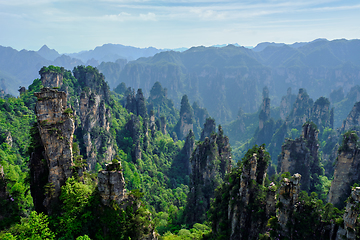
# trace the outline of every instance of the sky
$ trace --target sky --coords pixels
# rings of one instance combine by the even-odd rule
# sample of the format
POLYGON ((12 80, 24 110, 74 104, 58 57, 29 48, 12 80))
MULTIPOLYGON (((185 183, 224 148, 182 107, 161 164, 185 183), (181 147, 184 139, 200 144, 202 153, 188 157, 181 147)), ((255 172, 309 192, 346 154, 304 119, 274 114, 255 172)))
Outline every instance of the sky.
POLYGON ((165 1, 150 0, 0 0, 0 45, 7 46, 17 49, 38 50, 45 44, 50 48, 55 49, 60 53, 70 53, 93 49, 98 46, 108 43, 139 47, 173 48, 235 43, 244 46, 255 46, 261 42, 276 42, 281 43, 308 42, 318 38, 337 39, 360 39, 360 1, 356 0, 232 0, 225 1, 215 0, 206 1, 174 0, 165 1))

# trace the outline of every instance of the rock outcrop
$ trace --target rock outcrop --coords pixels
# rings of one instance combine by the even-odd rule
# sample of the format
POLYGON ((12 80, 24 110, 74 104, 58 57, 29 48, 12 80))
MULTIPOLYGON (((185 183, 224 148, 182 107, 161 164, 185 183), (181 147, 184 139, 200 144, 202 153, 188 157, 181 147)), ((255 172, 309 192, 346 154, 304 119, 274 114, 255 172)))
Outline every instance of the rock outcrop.
POLYGON ((346 209, 343 217, 344 221, 344 226, 339 228, 339 230, 337 234, 337 240, 343 239, 354 240, 359 238, 360 231, 359 230, 360 224, 360 220, 358 219, 360 212, 360 187, 357 187, 352 189, 350 197, 349 197, 346 205, 346 209))
POLYGON ((210 207, 210 199, 214 197, 214 189, 222 183, 222 180, 227 172, 229 172, 231 165, 231 151, 228 139, 223 133, 220 126, 218 134, 214 134, 207 138, 202 142, 199 143, 194 151, 190 160, 191 171, 190 178, 190 192, 188 196, 187 215, 187 222, 190 223, 201 222, 205 220, 206 216, 206 212, 210 207))
POLYGON ((327 98, 323 97, 319 97, 321 98, 317 99, 312 107, 310 121, 314 122, 317 126, 328 127, 333 128, 333 110, 330 109, 330 102, 327 98))
POLYGON ((270 118, 270 98, 263 98, 263 103, 262 101, 261 109, 259 117, 259 131, 263 129, 264 125, 264 123, 268 121, 270 118))
POLYGON ((180 118, 180 119, 177 126, 178 130, 177 135, 179 140, 183 140, 188 134, 190 130, 195 130, 193 129, 194 115, 193 110, 189 104, 187 95, 184 95, 181 101, 180 118))
POLYGON ((264 233, 268 220, 271 216, 275 216, 276 208, 276 186, 272 182, 269 186, 265 187, 265 181, 267 169, 270 159, 269 155, 265 150, 264 146, 255 146, 248 151, 243 159, 242 164, 237 167, 232 169, 230 173, 226 176, 225 181, 215 194, 214 202, 209 212, 213 226, 213 231, 216 236, 221 236, 225 239, 258 239, 260 233, 264 233))
POLYGON ((207 118, 205 123, 204 126, 204 127, 201 133, 200 141, 204 141, 206 137, 210 137, 212 133, 215 133, 216 129, 216 127, 215 120, 211 118, 207 118))
POLYGON ((311 192, 315 190, 315 185, 319 183, 318 175, 322 175, 318 153, 319 146, 318 141, 318 131, 314 123, 304 123, 301 137, 294 140, 286 140, 282 147, 282 151, 279 157, 278 166, 281 173, 288 172, 291 174, 300 173, 302 177, 301 184, 301 189, 306 191, 311 192))
POLYGON ((195 148, 195 137, 193 132, 191 130, 186 138, 184 146, 182 150, 182 155, 184 156, 182 160, 182 165, 183 165, 187 175, 189 175, 191 174, 191 170, 190 159, 195 148))
POLYGON ((79 107, 76 111, 80 118, 81 122, 81 126, 76 126, 82 128, 77 134, 79 139, 81 137, 84 144, 84 149, 82 154, 87 161, 87 168, 90 170, 95 170, 96 163, 103 164, 109 162, 115 157, 115 150, 112 137, 109 132, 111 115, 110 111, 106 106, 106 104, 110 104, 110 90, 102 74, 97 71, 97 69, 90 67, 79 66, 73 69, 73 73, 80 86, 79 107))
POLYGON ((292 94, 291 95, 291 90, 290 86, 287 90, 287 95, 282 97, 280 104, 280 117, 282 120, 286 120, 286 117, 290 114, 291 110, 296 98, 296 95, 292 94))
POLYGON ((360 125, 360 102, 356 102, 353 107, 351 111, 343 122, 341 129, 340 127, 340 132, 345 132, 351 130, 358 130, 358 126, 360 125))
POLYGON ((109 205, 112 200, 119 204, 126 198, 125 180, 124 179, 120 162, 115 162, 107 165, 106 170, 102 170, 98 172, 98 188, 101 199, 101 202, 105 205, 109 205))
POLYGON ((87 160, 88 170, 94 170, 97 162, 109 162, 113 158, 115 154, 115 150, 112 143, 112 140, 109 136, 106 141, 103 141, 103 137, 98 133, 102 132, 106 135, 110 128, 110 119, 111 115, 110 110, 106 108, 105 103, 101 95, 97 94, 90 89, 87 91, 83 91, 80 96, 80 105, 79 112, 81 123, 82 135, 85 148, 85 152, 84 156, 87 160), (103 159, 98 159, 101 153, 104 157, 103 159), (101 149, 105 148, 107 150, 105 152, 101 149))
POLYGON ((282 236, 286 236, 290 234, 288 234, 288 229, 287 225, 289 221, 291 221, 292 216, 294 211, 296 210, 296 206, 297 204, 300 191, 300 185, 301 175, 297 173, 290 178, 291 179, 285 178, 282 180, 281 185, 279 189, 279 202, 281 206, 278 211, 277 214, 278 221, 281 227, 282 231, 282 236))
MULTIPOLYGON (((41 80, 43 86, 46 87, 52 88, 53 87, 61 87, 61 86, 63 83, 63 73, 61 72, 48 71, 44 71, 40 70, 41 80)), ((63 67, 62 70, 64 70, 63 67)))
POLYGON ((299 91, 298 95, 294 103, 292 112, 290 115, 291 123, 292 127, 301 127, 310 117, 313 104, 313 101, 309 96, 306 91, 306 90, 301 88, 299 91))
POLYGON ((126 122, 125 128, 128 132, 133 141, 133 146, 131 154, 134 162, 137 160, 142 158, 142 151, 140 139, 141 135, 141 130, 139 118, 136 115, 132 114, 130 118, 127 123, 126 122))
POLYGON ((51 202, 57 200, 60 194, 61 186, 64 185, 67 179, 72 176, 73 161, 72 146, 75 127, 71 109, 66 109, 67 104, 66 93, 48 88, 43 88, 40 92, 34 93, 38 100, 35 108, 38 124, 39 133, 41 138, 41 141, 45 151, 44 156, 47 162, 48 172, 49 171, 46 197, 43 204, 47 209, 49 214, 51 211, 51 202))
POLYGON ((133 113, 144 118, 148 116, 147 115, 146 101, 142 91, 142 89, 138 89, 136 96, 134 90, 130 91, 126 98, 126 106, 125 106, 128 111, 133 113))
POLYGON ((359 181, 360 177, 358 173, 360 170, 360 150, 357 145, 357 137, 356 133, 352 132, 348 132, 344 134, 342 144, 339 148, 334 173, 334 177, 330 187, 328 199, 330 203, 339 208, 344 207, 344 202, 351 192, 351 187, 354 183, 359 181))

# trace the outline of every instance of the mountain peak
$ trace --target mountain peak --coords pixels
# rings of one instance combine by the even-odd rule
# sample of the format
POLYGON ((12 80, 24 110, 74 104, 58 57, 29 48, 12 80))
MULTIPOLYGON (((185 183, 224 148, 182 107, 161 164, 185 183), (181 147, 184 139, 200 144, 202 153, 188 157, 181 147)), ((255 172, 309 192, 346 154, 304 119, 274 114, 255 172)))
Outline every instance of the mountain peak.
POLYGON ((48 60, 54 61, 56 58, 60 56, 60 55, 56 50, 52 49, 51 49, 46 45, 44 44, 37 52, 39 55, 48 60))

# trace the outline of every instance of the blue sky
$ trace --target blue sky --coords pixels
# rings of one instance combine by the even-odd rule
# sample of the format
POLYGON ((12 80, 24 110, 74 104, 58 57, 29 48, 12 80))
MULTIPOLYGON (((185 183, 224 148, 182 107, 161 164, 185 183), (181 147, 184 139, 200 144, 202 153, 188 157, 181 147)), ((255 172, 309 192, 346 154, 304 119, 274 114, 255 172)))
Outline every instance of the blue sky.
POLYGON ((174 48, 231 43, 237 43, 243 46, 255 46, 262 41, 291 43, 305 41, 311 41, 318 38, 337 39, 342 38, 351 39, 360 38, 360 0, 300 0, 210 1, 196 1, 180 0, 176 1, 116 0, 0 0, 0 45, 12 47, 18 49, 38 50, 44 44, 62 53, 77 52, 83 50, 88 50, 107 43, 115 43, 138 47, 174 48))

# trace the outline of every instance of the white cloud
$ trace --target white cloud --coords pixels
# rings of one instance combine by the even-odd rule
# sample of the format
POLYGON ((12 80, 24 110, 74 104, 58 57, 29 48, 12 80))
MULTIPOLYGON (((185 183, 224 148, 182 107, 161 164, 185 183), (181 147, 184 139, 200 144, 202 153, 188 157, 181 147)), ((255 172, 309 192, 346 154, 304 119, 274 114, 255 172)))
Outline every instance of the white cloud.
POLYGON ((131 19, 131 14, 130 14, 126 12, 122 12, 116 15, 106 15, 102 17, 103 20, 118 21, 124 21, 129 19, 130 17, 131 19))
POLYGON ((156 21, 157 19, 156 20, 156 15, 154 13, 150 12, 146 14, 141 14, 139 15, 141 20, 148 21, 156 21))

